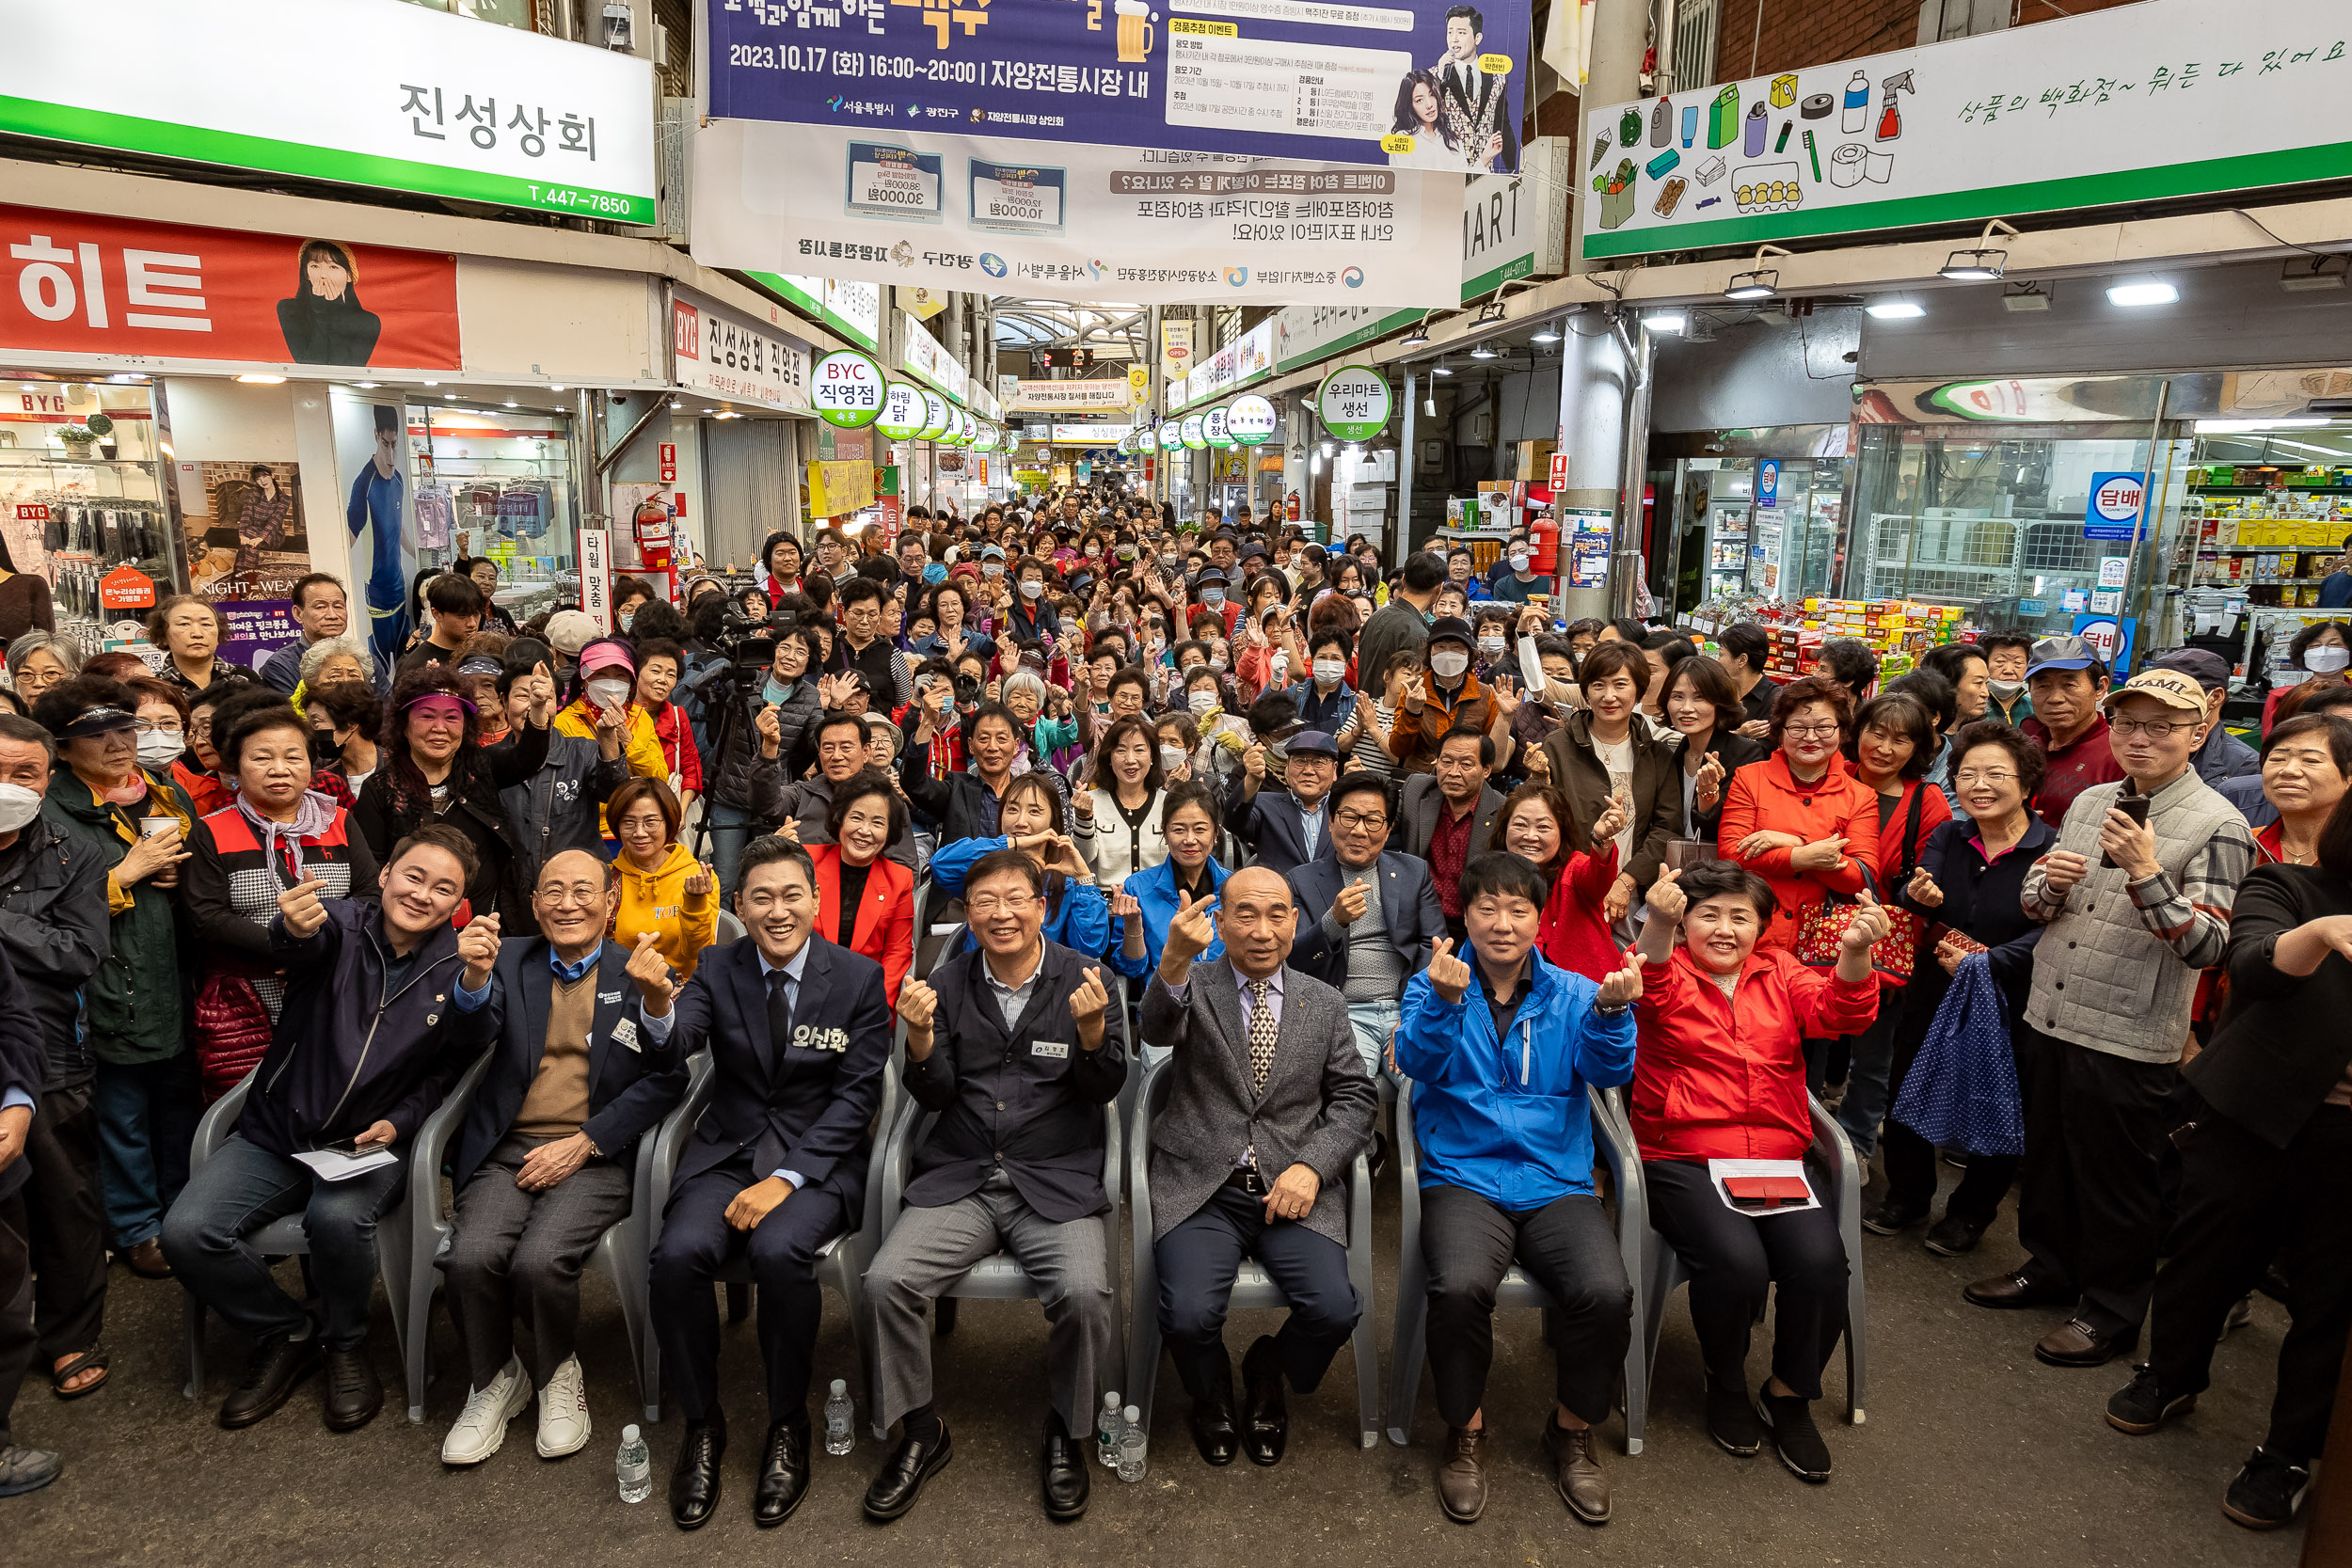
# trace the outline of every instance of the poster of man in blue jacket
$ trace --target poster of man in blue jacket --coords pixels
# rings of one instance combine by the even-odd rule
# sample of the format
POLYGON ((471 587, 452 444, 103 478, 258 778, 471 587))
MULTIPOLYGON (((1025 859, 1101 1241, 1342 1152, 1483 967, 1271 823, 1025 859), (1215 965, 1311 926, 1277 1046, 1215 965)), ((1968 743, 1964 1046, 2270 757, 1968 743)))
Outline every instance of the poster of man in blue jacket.
POLYGON ((372 404, 373 452, 355 476, 347 500, 346 518, 353 543, 354 574, 363 578, 370 623, 370 640, 378 670, 389 671, 404 650, 408 636, 404 546, 406 512, 405 478, 400 457, 404 420, 398 405, 372 404), (364 534, 371 540, 364 550, 359 544, 364 534))

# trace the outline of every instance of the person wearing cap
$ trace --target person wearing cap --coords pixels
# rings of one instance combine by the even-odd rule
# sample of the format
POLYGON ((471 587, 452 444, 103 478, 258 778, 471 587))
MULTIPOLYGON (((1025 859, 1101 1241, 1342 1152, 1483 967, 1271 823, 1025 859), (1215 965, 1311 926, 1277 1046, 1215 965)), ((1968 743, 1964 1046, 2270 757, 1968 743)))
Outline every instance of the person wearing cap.
POLYGON ((1226 815, 1239 837, 1254 852, 1255 863, 1286 878, 1299 865, 1322 857, 1332 846, 1329 792, 1339 773, 1338 752, 1333 736, 1318 730, 1299 730, 1284 740, 1260 740, 1246 752, 1243 769, 1232 784, 1226 815), (1263 789, 1270 752, 1283 752, 1280 794, 1263 789))
POLYGON ((1230 591, 1232 577, 1239 575, 1216 564, 1210 564, 1201 569, 1192 585, 1192 594, 1197 607, 1193 614, 1214 614, 1221 620, 1225 635, 1230 641, 1240 619, 1242 607, 1230 591))
MULTIPOLYGON (((653 719, 634 704, 636 662, 631 643, 618 638, 603 638, 581 646, 569 685, 570 700, 556 716, 553 730, 559 735, 596 740, 606 730, 620 736, 630 777, 667 780, 670 769, 653 719)), ((612 836, 609 824, 604 831, 608 840, 612 836)))
POLYGON ((570 609, 558 611, 548 617, 543 629, 544 640, 557 657, 552 672, 561 680, 567 678, 581 649, 602 633, 595 618, 582 610, 570 609))
POLYGON ((1476 638, 1467 621, 1454 617, 1441 617, 1429 626, 1424 676, 1406 688, 1391 734, 1391 750, 1403 775, 1431 772, 1442 736, 1467 726, 1489 735, 1494 742, 1493 769, 1508 768, 1516 747, 1510 725, 1518 705, 1515 696, 1481 685, 1471 668, 1476 638))
MULTIPOLYGON (((2018 1035, 2026 1135, 2018 1228, 2026 1261, 1966 1287, 1968 1300, 1994 1308, 2066 1306, 2070 1316, 2036 1344, 2035 1355, 2054 1367, 2096 1367, 2136 1347, 2149 1302, 2163 1224, 2163 1137, 2177 1125, 2178 1072, 2200 973, 2223 958, 2236 890, 2255 860, 2255 845, 2241 815, 2189 766, 2209 727, 2207 696, 2194 676, 2178 670, 2148 670, 2103 699, 2120 780, 2085 787, 2065 813, 2058 845, 2026 876, 2021 898, 2026 913, 2044 922, 2018 1035)), ((2034 684, 2037 713, 2043 712, 2047 677, 2034 684)))
POLYGON ((2036 805, 2047 825, 2059 830, 2072 803, 2087 787, 2120 781, 2124 775, 2110 739, 2102 700, 2108 690, 2109 670, 2082 638, 2067 636, 2040 639, 2033 645, 2026 679, 2033 712, 2019 727, 2045 754, 2047 771, 2036 805))
POLYGON ((2183 648, 2170 651, 2152 661, 2150 669, 2180 671, 2192 676, 2206 695, 2208 728, 2206 738, 2192 759, 2192 768, 2206 784, 2217 786, 2225 780, 2262 772, 2261 757, 2257 751, 2228 732, 2221 722, 2221 711, 2228 695, 2229 667, 2219 656, 2205 649, 2183 648))

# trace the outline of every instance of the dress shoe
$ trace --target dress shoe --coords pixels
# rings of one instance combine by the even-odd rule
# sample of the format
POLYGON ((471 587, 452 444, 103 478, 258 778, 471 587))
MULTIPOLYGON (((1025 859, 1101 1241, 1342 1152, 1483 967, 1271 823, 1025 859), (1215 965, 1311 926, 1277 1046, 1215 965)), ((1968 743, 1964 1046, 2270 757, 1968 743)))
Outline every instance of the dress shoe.
POLYGON ((903 1435, 866 1490, 863 1505, 867 1517, 885 1523, 902 1516, 914 1506, 925 1482, 948 1464, 952 1456, 952 1438, 943 1421, 936 1442, 903 1435))
POLYGON ((1244 1399, 1243 1444, 1252 1463, 1265 1467, 1278 1464, 1283 1455, 1287 1437, 1287 1418, 1279 1351, 1273 1337, 1263 1337, 1254 1343, 1243 1363, 1244 1399))
POLYGON ((724 1420, 715 1418, 708 1421, 688 1423, 675 1465, 669 1489, 669 1501, 674 1521, 680 1529, 692 1530, 706 1524, 717 1508, 722 1487, 721 1464, 727 1445, 724 1420))
POLYGON ((1050 1423, 1044 1438, 1042 1456, 1042 1496, 1046 1515, 1057 1523, 1073 1522, 1085 1514, 1089 1494, 1087 1444, 1070 1437, 1050 1423))
POLYGON ((1232 1391, 1229 1385, 1215 1388, 1206 1396, 1193 1401, 1190 1422, 1197 1448, 1206 1463, 1213 1466, 1228 1465, 1235 1458, 1240 1447, 1232 1391))
POLYGON ((1486 1480, 1484 1461, 1485 1429, 1448 1427, 1436 1482, 1441 1508, 1449 1519, 1464 1525, 1477 1522, 1486 1502, 1486 1480))
POLYGON ((159 1280, 172 1277, 173 1271, 162 1249, 159 1237, 151 1237, 123 1251, 120 1255, 133 1273, 143 1278, 159 1280))
POLYGON ((1971 1251, 1978 1245, 1986 1227, 1985 1224, 1965 1215, 1956 1215, 1947 1209, 1944 1217, 1930 1227, 1924 1238, 1924 1244, 1930 1252, 1946 1257, 1959 1257, 1971 1251))
POLYGON ((769 1429, 755 1483, 753 1517, 758 1528, 774 1528, 787 1520, 806 1496, 810 1479, 810 1422, 804 1412, 795 1418, 773 1424, 769 1429))
POLYGON ((325 1352, 326 1381, 325 1418, 327 1428, 338 1433, 357 1430, 368 1424, 383 1407, 383 1388, 364 1341, 358 1345, 345 1349, 329 1348, 325 1352))
POLYGON ((1981 1278, 1963 1288, 1963 1297, 1972 1304, 1993 1309, 2016 1309, 2064 1303, 2072 1294, 2060 1289, 2037 1285, 2030 1276, 2021 1272, 2013 1272, 1981 1278))
POLYGON ((1546 1420, 1541 1447, 1554 1464, 1556 1487, 1572 1513, 1585 1524, 1599 1525, 1607 1523, 1612 1513, 1608 1482, 1597 1459, 1597 1438, 1592 1427, 1570 1431, 1558 1426, 1556 1416, 1546 1420))
POLYGON ((320 1366, 323 1353, 319 1338, 313 1331, 297 1341, 283 1335, 266 1336, 254 1344, 244 1382, 226 1398, 218 1412, 218 1425, 232 1430, 248 1426, 271 1415, 283 1404, 296 1385, 320 1366))
POLYGON ((2062 1368, 2096 1368, 2131 1350, 2137 1341, 2137 1334, 2104 1336, 2080 1319, 2074 1319, 2042 1337, 2036 1344, 2034 1354, 2042 1363, 2062 1368))

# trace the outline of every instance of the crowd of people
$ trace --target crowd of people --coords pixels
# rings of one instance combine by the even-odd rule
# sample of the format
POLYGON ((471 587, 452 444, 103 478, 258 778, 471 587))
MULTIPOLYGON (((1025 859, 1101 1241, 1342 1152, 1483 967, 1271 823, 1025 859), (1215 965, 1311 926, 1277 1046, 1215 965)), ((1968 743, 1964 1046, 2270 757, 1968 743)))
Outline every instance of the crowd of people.
POLYGON ((1148 1162, 1157 1314, 1206 1463, 1281 1461, 1288 1394, 1311 1394, 1367 1308, 1348 1272, 1349 1171, 1415 1140, 1443 1514, 1468 1525, 1486 1506, 1494 1296, 1515 1264, 1551 1298, 1555 1398, 1538 1442, 1565 1508, 1592 1525, 1612 1514, 1597 1442, 1635 1324, 1595 1153, 1596 1115, 1629 1128, 1650 1219, 1687 1275, 1713 1442, 1824 1482, 1835 1459, 1813 1416, 1852 1270, 1818 1161, 1817 1103, 1875 1173, 1862 1226, 1954 1259, 1973 1253, 2014 1186, 2021 1259, 1964 1286, 1980 1308, 2056 1308, 2033 1353, 2058 1369, 2137 1360, 2106 1419, 2138 1436, 2196 1403, 2217 1343, 2265 1290, 2290 1312, 2268 1433, 2224 1491, 2228 1516, 2258 1529, 2293 1519, 2320 1451, 2352 1309, 2343 1196, 2352 1165, 2352 685, 2328 657, 2270 701, 2251 744, 2220 724, 2232 672, 2211 652, 2177 649, 2121 680, 2079 639, 1993 630, 1885 681, 1867 645, 1832 640, 1805 673, 1774 678, 1763 627, 1725 627, 1714 651, 1639 620, 1557 622, 1523 535, 1483 572, 1461 547, 1384 557, 1247 514, 1189 523, 1113 491, 1077 490, 968 519, 914 508, 900 533, 773 535, 749 582, 614 583, 615 631, 571 607, 516 625, 486 560, 427 574, 411 646, 379 669, 331 576, 294 585, 300 639, 252 673, 220 659, 220 612, 175 594, 150 617, 151 658, 31 630, 9 644, 0 722, 0 1015, 35 1024, 0 1032, 0 1497, 48 1484, 62 1460, 8 1433, 7 1413, 27 1370, 71 1400, 103 1387, 110 1258, 141 1281, 172 1279, 250 1343, 220 1425, 262 1421, 316 1375, 329 1429, 363 1426, 384 1402, 370 1325, 380 1231, 399 1224, 418 1132, 483 1061, 444 1160, 455 1208, 444 1291, 469 1379, 442 1459, 482 1464, 532 1403, 541 1458, 579 1452, 593 1430, 576 1339, 582 1267, 633 1202, 634 1153, 708 1073, 650 1249, 649 1319, 682 1423, 668 1500, 681 1528, 719 1507, 727 1441, 714 1281, 755 1281, 765 1409, 752 1511, 779 1525, 810 1487, 812 1357, 827 1253, 863 1227, 886 1079, 929 1118, 886 1231, 864 1237, 861 1340, 891 1447, 864 1500, 877 1521, 901 1517, 953 1451, 931 1386, 926 1310, 978 1260, 1003 1250, 1028 1275, 1049 1324, 1040 1485, 1049 1518, 1084 1513, 1104 1372, 1120 1341, 1105 1122, 1155 1073, 1148 1162), (1280 1286, 1290 1315, 1232 1367, 1223 1319, 1245 1257, 1280 1286), (288 1291, 260 1233, 299 1214, 313 1303, 288 1291), (1768 1298, 1776 1303, 1768 1378, 1745 1370, 1768 1298), (197 1148, 199 1117, 234 1094, 224 1137, 197 1148), (920 963, 917 909, 954 927, 920 963), (1938 1154, 1965 1174, 1935 1215, 1938 1154))

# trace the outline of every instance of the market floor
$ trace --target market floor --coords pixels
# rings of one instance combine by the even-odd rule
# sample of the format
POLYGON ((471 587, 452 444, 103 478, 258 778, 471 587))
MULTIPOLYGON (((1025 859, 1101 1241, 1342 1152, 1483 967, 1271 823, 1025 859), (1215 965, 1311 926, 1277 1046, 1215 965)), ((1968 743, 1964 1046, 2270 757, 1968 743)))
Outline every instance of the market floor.
MULTIPOLYGON (((1042 1334, 1034 1304, 963 1303, 956 1333, 939 1343, 939 1403, 956 1437, 956 1455, 906 1520, 883 1528, 865 1521, 858 1500, 883 1450, 866 1435, 846 1460, 818 1453, 812 1496, 784 1530, 757 1532, 747 1516, 761 1425, 751 1325, 730 1328, 723 1370, 734 1416, 720 1516, 692 1538, 669 1525, 662 1490, 680 1428, 674 1415, 652 1430, 657 1490, 636 1508, 618 1501, 612 1457, 634 1402, 611 1291, 591 1274, 583 1346, 596 1433, 585 1451, 556 1465, 536 1459, 527 1409, 494 1459, 468 1473, 444 1472, 437 1448, 464 1396, 464 1371, 438 1306, 426 1424, 402 1418, 389 1319, 377 1302, 378 1365, 389 1383, 386 1413, 355 1435, 324 1431, 315 1382, 258 1428, 227 1433, 211 1418, 243 1363, 243 1349, 215 1321, 206 1400, 183 1401, 180 1289, 115 1271, 107 1333, 113 1377, 102 1394, 66 1405, 29 1380, 15 1410, 18 1439, 64 1451, 66 1474, 43 1493, 0 1504, 6 1560, 60 1568, 103 1564, 644 1564, 733 1554, 864 1564, 1675 1564, 2122 1568, 2286 1567, 2300 1550, 2301 1529, 2255 1536, 2223 1518, 2220 1489, 2262 1434, 2284 1313, 2266 1298, 2217 1355, 2217 1385, 2193 1415, 2153 1438, 2128 1439, 2101 1421, 2103 1402, 2129 1370, 2058 1371, 2034 1362, 2029 1346, 2055 1313, 1989 1313, 1962 1302, 1959 1285, 2013 1257, 2007 1216, 1972 1259, 1941 1260, 1905 1238, 1866 1238, 1871 1357, 1866 1426, 1842 1424, 1843 1356, 1833 1359, 1822 1413, 1837 1472, 1827 1486, 1806 1487, 1772 1459, 1726 1457, 1704 1434, 1696 1346, 1681 1302, 1668 1311, 1645 1455, 1626 1458, 1617 1421, 1605 1430, 1616 1517, 1603 1529, 1580 1527, 1558 1501, 1535 1448, 1551 1378, 1536 1313, 1503 1319, 1491 1390, 1491 1505, 1475 1528, 1447 1524, 1435 1502, 1430 1468, 1440 1430, 1424 1380, 1411 1449, 1356 1447, 1352 1360, 1344 1352, 1316 1395, 1293 1398, 1290 1454, 1279 1467, 1207 1469, 1193 1452, 1173 1372, 1163 1369, 1148 1479, 1128 1486, 1098 1468, 1090 1513, 1074 1527, 1050 1527, 1035 1501, 1042 1334)), ((851 1375, 852 1354, 836 1298, 828 1293, 818 1377, 851 1375)), ((1228 1332, 1237 1356, 1273 1315, 1237 1314, 1228 1332)), ((1379 1256, 1394 1257, 1393 1181, 1383 1189, 1379 1256)), ((1384 1368, 1391 1302, 1377 1302, 1384 1368)), ((1762 1377, 1768 1347, 1760 1333, 1750 1376, 1762 1377)))

